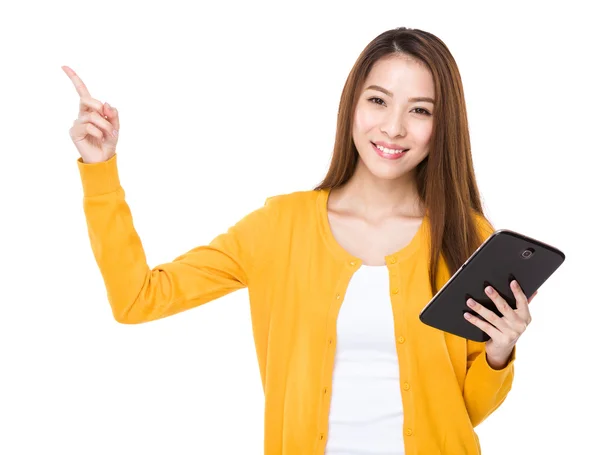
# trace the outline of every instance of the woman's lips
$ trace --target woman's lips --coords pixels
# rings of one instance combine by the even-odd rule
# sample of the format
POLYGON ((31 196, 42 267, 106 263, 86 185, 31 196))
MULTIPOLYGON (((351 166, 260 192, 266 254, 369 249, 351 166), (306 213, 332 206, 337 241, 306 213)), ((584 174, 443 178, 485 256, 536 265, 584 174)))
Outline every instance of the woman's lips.
POLYGON ((399 159, 405 155, 409 149, 406 150, 400 153, 390 154, 385 153, 378 148, 375 144, 371 143, 372 146, 376 153, 381 157, 385 159, 391 160, 395 160, 399 159))

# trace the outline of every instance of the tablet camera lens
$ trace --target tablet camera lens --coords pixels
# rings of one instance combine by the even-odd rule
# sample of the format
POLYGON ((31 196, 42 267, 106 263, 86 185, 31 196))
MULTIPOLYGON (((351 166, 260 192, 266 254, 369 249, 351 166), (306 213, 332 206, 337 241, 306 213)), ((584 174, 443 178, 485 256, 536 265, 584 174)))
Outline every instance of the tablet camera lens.
POLYGON ((521 256, 525 259, 526 259, 530 258, 533 254, 533 249, 529 248, 525 250, 521 253, 521 256))

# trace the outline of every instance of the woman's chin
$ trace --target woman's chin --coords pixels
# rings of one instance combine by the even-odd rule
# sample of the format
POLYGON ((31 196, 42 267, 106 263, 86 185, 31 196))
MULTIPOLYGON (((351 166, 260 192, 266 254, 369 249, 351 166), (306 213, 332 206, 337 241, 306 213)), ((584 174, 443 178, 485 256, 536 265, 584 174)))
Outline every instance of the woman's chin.
POLYGON ((390 166, 379 166, 375 165, 368 168, 369 172, 375 177, 379 179, 386 180, 394 180, 400 177, 404 174, 404 171, 399 169, 394 169, 390 166))

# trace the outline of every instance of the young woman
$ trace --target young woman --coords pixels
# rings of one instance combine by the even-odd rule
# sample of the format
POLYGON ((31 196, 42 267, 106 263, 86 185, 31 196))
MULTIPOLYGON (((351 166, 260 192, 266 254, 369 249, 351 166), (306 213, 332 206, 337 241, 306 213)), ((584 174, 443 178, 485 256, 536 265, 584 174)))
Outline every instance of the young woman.
POLYGON ((463 89, 457 65, 444 43, 434 35, 417 29, 397 28, 380 34, 364 49, 350 73, 342 93, 331 168, 317 188, 274 196, 206 245, 199 246, 165 264, 149 268, 117 172, 116 146, 120 124, 117 110, 92 98, 80 78, 69 68, 63 67, 80 95, 80 113, 70 133, 78 152, 90 240, 116 321, 127 324, 148 322, 187 310, 248 286, 255 343, 265 396, 265 454, 480 454, 480 444, 474 429, 505 400, 513 381, 516 342, 531 320, 527 299, 516 284, 517 310, 492 291, 491 297, 505 317, 501 318, 474 302, 471 307, 483 317, 470 320, 492 337, 486 344, 469 341, 422 324, 417 316, 426 303, 494 229, 484 216, 473 170, 463 89))

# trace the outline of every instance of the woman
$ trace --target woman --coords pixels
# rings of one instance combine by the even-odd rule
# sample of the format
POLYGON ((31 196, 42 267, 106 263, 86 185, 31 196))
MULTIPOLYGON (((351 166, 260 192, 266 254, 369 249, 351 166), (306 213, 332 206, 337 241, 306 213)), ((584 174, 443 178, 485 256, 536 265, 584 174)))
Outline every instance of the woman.
POLYGON ((342 92, 332 164, 323 182, 314 189, 275 196, 206 245, 197 247, 169 262, 149 269, 117 172, 116 143, 120 126, 117 110, 92 98, 77 74, 64 67, 81 97, 80 114, 69 132, 81 156, 78 160, 84 191, 84 206, 92 249, 105 282, 115 320, 125 324, 142 323, 185 311, 247 286, 249 291, 254 339, 265 396, 265 454, 480 454, 480 444, 474 429, 505 400, 513 381, 516 342, 531 319, 525 295, 516 286, 517 310, 512 310, 498 294, 490 295, 504 315, 502 319, 476 303, 472 308, 486 320, 470 320, 492 337, 486 344, 469 341, 422 324, 417 316, 426 303, 494 229, 483 214, 472 163, 463 90, 456 63, 444 43, 432 34, 417 29, 397 28, 378 35, 358 57, 342 92))

